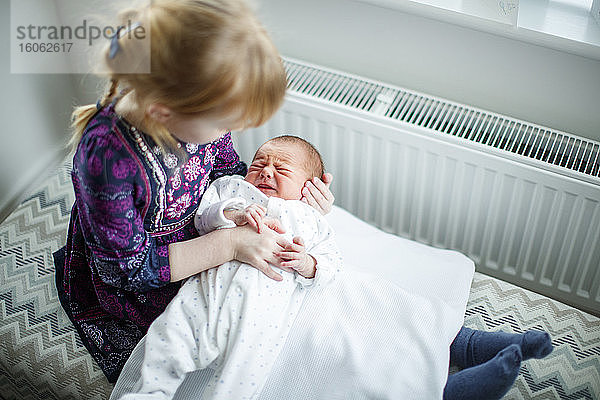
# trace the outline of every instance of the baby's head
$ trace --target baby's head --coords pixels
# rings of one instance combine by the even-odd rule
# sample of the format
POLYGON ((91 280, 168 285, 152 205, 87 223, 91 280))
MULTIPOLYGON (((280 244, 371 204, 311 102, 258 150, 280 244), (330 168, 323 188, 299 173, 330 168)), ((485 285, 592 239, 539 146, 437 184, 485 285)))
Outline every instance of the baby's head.
POLYGON ((299 137, 284 135, 272 139, 263 144, 257 151, 249 168, 245 180, 251 183, 267 196, 273 196, 288 200, 299 200, 302 196, 301 191, 306 181, 315 177, 322 178, 324 167, 320 153, 307 141, 299 137))

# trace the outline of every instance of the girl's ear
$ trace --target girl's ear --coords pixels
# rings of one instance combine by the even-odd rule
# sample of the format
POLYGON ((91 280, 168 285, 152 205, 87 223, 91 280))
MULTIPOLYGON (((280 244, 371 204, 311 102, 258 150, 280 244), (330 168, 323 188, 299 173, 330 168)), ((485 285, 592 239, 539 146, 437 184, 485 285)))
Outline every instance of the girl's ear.
POLYGON ((149 117, 158 122, 164 125, 166 123, 170 120, 173 115, 171 109, 164 105, 156 103, 151 103, 153 104, 148 105, 146 109, 146 113, 149 117))

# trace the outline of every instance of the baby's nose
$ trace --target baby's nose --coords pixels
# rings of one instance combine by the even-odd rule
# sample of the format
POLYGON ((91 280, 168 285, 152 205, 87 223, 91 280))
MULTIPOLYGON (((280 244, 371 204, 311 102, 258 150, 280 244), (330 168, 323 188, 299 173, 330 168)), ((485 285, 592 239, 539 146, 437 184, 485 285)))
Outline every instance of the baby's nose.
POLYGON ((264 167, 261 171, 260 175, 262 178, 269 179, 273 177, 273 175, 272 170, 268 167, 264 167))

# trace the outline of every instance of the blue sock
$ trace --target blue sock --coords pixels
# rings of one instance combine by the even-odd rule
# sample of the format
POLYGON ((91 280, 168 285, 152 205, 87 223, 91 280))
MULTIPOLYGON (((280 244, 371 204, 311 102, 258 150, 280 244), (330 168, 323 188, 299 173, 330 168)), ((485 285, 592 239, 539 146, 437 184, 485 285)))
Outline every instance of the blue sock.
POLYGON ((494 357, 486 362, 479 365, 464 369, 454 374, 450 375, 444 389, 443 400, 496 400, 505 395, 512 386, 519 372, 522 356, 519 345, 513 344, 503 349, 494 357))
POLYGON ((471 329, 463 326, 450 346, 450 358, 451 364, 462 368, 466 368, 481 364, 495 357, 498 352, 507 347, 513 344, 519 345, 522 355, 522 360, 527 360, 531 358, 542 358, 550 354, 553 348, 549 334, 544 331, 538 331, 530 330, 522 334, 516 334, 498 331, 496 332, 489 332, 471 329))

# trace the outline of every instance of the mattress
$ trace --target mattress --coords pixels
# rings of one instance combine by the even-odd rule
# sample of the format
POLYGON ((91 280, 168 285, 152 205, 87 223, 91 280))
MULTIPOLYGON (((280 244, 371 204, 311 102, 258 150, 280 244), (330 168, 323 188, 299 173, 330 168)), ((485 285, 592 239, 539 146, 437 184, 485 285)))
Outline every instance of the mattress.
MULTIPOLYGON (((50 172, 39 187, 33 188, 22 202, 0 225, 0 396, 5 399, 104 399, 109 398, 112 387, 87 352, 59 303, 54 282, 54 268, 51 254, 64 244, 73 197, 68 163, 50 172)), ((505 399, 600 399, 600 319, 554 300, 480 273, 475 272, 469 293, 464 325, 477 329, 522 332, 528 329, 544 329, 551 334, 555 348, 552 354, 543 360, 529 360, 523 363, 519 377, 505 399)))

